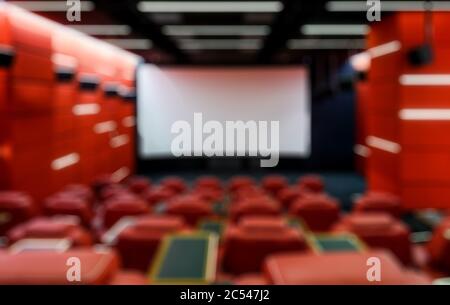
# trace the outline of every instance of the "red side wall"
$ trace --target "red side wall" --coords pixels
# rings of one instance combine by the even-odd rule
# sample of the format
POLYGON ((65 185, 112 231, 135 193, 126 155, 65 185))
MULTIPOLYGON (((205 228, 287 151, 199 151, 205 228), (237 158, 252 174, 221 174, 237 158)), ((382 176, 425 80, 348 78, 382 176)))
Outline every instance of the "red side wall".
POLYGON ((434 120, 422 121, 408 121, 399 119, 399 110, 406 108, 450 108, 450 86, 404 86, 398 81, 402 74, 450 74, 450 13, 433 13, 433 45, 435 53, 434 63, 420 67, 414 67, 407 61, 407 51, 424 42, 424 13, 400 13, 389 17, 385 17, 382 22, 373 24, 368 39, 368 49, 395 40, 401 42, 402 47, 400 51, 373 59, 368 78, 370 97, 365 99, 367 112, 363 122, 368 134, 397 143, 401 146, 401 151, 397 153, 388 152, 372 147, 370 156, 367 161, 367 177, 369 189, 393 192, 402 196, 406 208, 450 208, 450 120, 438 121, 434 120))
POLYGON ((11 46, 16 53, 12 67, 0 69, 0 189, 13 189, 27 191, 37 198, 42 198, 58 190, 68 183, 88 183, 95 175, 114 172, 120 169, 124 172, 132 173, 134 166, 134 127, 122 124, 125 118, 134 117, 134 105, 120 97, 107 98, 102 88, 107 84, 115 84, 121 88, 133 88, 137 59, 130 54, 87 37, 64 29, 60 26, 25 11, 7 6, 0 8, 0 44, 11 46), (56 54, 64 56, 74 63, 75 78, 70 82, 58 82, 55 71, 61 65, 53 60, 56 54), (100 78, 100 86, 95 92, 80 91, 78 80, 85 72, 100 78), (73 109, 76 104, 98 104, 99 112, 94 114, 79 116, 74 114, 73 109), (74 153, 79 160, 72 165, 59 169, 52 168, 52 161, 74 153), (110 122, 115 123, 116 129, 100 134, 95 132, 96 123, 110 122), (112 144, 111 140, 115 137, 124 135, 129 138, 116 148, 112 144))

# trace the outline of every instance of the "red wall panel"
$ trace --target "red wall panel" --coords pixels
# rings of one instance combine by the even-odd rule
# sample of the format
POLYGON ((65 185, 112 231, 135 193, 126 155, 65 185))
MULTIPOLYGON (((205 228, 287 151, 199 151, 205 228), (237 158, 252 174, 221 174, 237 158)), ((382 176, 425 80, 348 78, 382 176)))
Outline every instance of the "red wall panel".
POLYGON ((411 48, 424 44, 424 27, 425 15, 421 12, 415 13, 399 13, 383 18, 383 21, 372 26, 368 39, 369 48, 394 40, 401 43, 401 50, 381 56, 372 60, 368 81, 372 98, 368 99, 368 113, 364 118, 368 134, 397 143, 401 149, 398 153, 390 153, 372 147, 370 156, 367 161, 367 174, 369 189, 389 191, 400 195, 406 208, 450 208, 450 136, 450 119, 433 120, 432 118, 418 120, 414 119, 405 120, 400 115, 401 109, 450 109, 450 87, 439 85, 406 85, 401 82, 403 74, 450 74, 450 36, 448 32, 450 28, 450 13, 433 13, 433 37, 434 59, 432 63, 421 66, 413 66, 409 63, 407 55, 411 48))
POLYGON ((133 86, 134 70, 138 61, 137 57, 117 48, 63 27, 33 14, 9 5, 0 6, 0 45, 11 45, 17 55, 11 68, 0 70, 0 173, 0 189, 10 188, 29 192, 39 201, 50 194, 59 190, 67 184, 80 182, 89 183, 96 175, 113 172, 125 165, 131 173, 134 160, 134 127, 127 127, 129 142, 116 148, 111 145, 111 139, 126 132, 118 129, 124 116, 134 116, 134 107, 125 105, 120 97, 107 98, 103 89, 105 84, 113 82, 122 85, 133 86), (96 90, 82 90, 78 81, 87 73, 101 82, 96 90), (99 133, 95 125, 109 121, 118 128, 99 133), (72 79, 58 79, 56 72, 63 70, 73 75, 72 79), (77 111, 79 105, 92 106, 89 111, 77 111), (124 73, 128 77, 124 81, 124 73))

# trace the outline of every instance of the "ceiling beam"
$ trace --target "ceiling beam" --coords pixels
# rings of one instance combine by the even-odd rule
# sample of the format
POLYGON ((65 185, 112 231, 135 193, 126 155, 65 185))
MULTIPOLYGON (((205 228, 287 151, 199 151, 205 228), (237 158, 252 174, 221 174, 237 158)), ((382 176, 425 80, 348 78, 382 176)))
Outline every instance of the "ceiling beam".
POLYGON ((110 0, 95 0, 96 7, 103 11, 108 13, 111 17, 119 23, 130 25, 134 33, 138 34, 144 38, 150 39, 153 43, 153 45, 172 56, 175 59, 176 63, 183 64, 189 63, 189 59, 187 55, 179 49, 175 43, 161 32, 160 26, 151 21, 145 13, 138 11, 137 6, 137 1, 131 0, 112 1, 110 0))
POLYGON ((265 39, 264 44, 257 56, 257 62, 260 64, 270 63, 276 52, 285 47, 287 40, 294 37, 298 37, 300 32, 300 26, 312 20, 320 14, 325 14, 325 4, 328 0, 316 0, 312 1, 308 0, 283 0, 284 8, 275 19, 272 28, 271 34, 265 39))

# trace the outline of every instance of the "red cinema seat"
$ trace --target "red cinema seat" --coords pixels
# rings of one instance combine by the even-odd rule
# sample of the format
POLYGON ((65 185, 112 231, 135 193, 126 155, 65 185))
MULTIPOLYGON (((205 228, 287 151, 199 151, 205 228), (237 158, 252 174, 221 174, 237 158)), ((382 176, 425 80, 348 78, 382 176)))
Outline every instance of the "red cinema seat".
POLYGON ((388 213, 394 217, 400 217, 402 214, 402 209, 400 200, 397 196, 387 193, 371 192, 357 199, 354 206, 354 210, 357 212, 383 212, 388 213))
POLYGON ((260 272, 264 260, 268 255, 281 252, 298 251, 302 251, 307 249, 305 238, 299 230, 289 227, 283 219, 278 217, 245 217, 238 224, 228 226, 224 234, 224 242, 223 265, 224 271, 234 274, 239 274, 256 272, 260 272))
POLYGON ((132 177, 128 179, 127 183, 128 187, 133 193, 138 194, 142 194, 149 190, 151 187, 151 180, 145 177, 132 177))
POLYGON ((176 194, 180 194, 186 191, 187 187, 185 181, 182 179, 178 177, 166 177, 166 178, 162 180, 160 184, 162 187, 166 187, 174 191, 176 194))
POLYGON ((233 203, 243 200, 246 200, 254 198, 266 197, 267 199, 267 195, 266 192, 262 189, 254 185, 243 187, 242 187, 238 189, 233 193, 232 192, 231 198, 233 203))
POLYGON ((149 190, 143 194, 142 195, 142 196, 147 202, 150 206, 154 206, 160 203, 166 202, 168 201, 177 195, 176 192, 171 189, 167 187, 154 187, 149 190))
POLYGON ((47 198, 44 202, 43 208, 45 215, 49 216, 62 215, 70 215, 75 216, 79 218, 83 225, 90 226, 93 216, 94 216, 89 203, 83 200, 68 194, 64 193, 59 193, 61 194, 56 194, 51 197, 47 198))
POLYGON ((450 273, 450 218, 446 218, 435 228, 431 239, 427 245, 428 253, 429 251, 430 261, 433 266, 446 272, 446 273, 450 273))
POLYGON ((131 197, 118 197, 106 201, 104 205, 103 218, 103 224, 104 228, 109 228, 115 224, 120 219, 125 216, 136 216, 151 213, 151 209, 145 201, 137 198, 131 197))
POLYGON ((120 271, 116 274, 113 277, 108 283, 108 285, 124 285, 128 286, 133 285, 145 285, 149 284, 149 280, 146 275, 140 272, 125 270, 127 271, 120 271))
POLYGON ((91 246, 93 242, 91 234, 77 223, 73 218, 65 217, 50 217, 48 218, 37 218, 17 226, 8 232, 7 236, 8 238, 9 244, 13 244, 20 240, 25 239, 68 239, 70 242, 72 247, 91 246))
POLYGON ((198 196, 205 201, 213 203, 222 200, 224 195, 222 190, 220 189, 205 187, 197 187, 192 190, 192 194, 198 196))
POLYGON ((252 178, 245 176, 235 176, 230 180, 228 184, 228 188, 231 193, 233 193, 240 189, 254 186, 255 184, 254 180, 252 178))
POLYGON ((20 223, 28 220, 37 215, 38 211, 36 206, 32 199, 27 195, 23 193, 17 192, 8 191, 6 192, 0 192, 0 235, 4 235, 9 229, 20 223))
POLYGON ((90 203, 91 204, 93 204, 94 200, 94 194, 93 192, 88 186, 80 184, 70 184, 65 187, 62 191, 63 193, 67 193, 90 203))
POLYGON ((334 231, 339 232, 349 232, 355 234, 371 248, 381 248, 389 250, 404 264, 409 264, 411 261, 410 231, 408 227, 388 214, 380 213, 371 213, 367 214, 357 213, 345 217, 334 227, 334 231))
POLYGON ((166 212, 168 214, 182 217, 187 224, 191 226, 195 226, 203 219, 209 218, 214 216, 214 213, 212 207, 208 202, 203 200, 197 196, 187 195, 172 199, 168 204, 166 212))
POLYGON ((259 286, 263 285, 267 285, 269 284, 267 280, 263 275, 255 273, 256 274, 251 273, 253 274, 244 274, 233 279, 233 284, 236 285, 242 285, 246 286, 251 285, 255 285, 259 286))
POLYGON ((295 186, 296 187, 288 187, 284 188, 278 192, 277 196, 276 196, 278 200, 282 205, 284 208, 289 209, 293 202, 300 198, 303 198, 306 194, 310 193, 309 192, 299 187, 295 186))
POLYGON ((194 185, 194 188, 197 189, 201 189, 205 188, 210 189, 222 190, 222 184, 221 180, 215 177, 209 176, 205 176, 197 179, 194 185))
POLYGON ((320 176, 316 175, 306 175, 304 176, 299 178, 298 182, 299 186, 308 190, 312 192, 319 193, 323 192, 325 187, 323 179, 320 176))
POLYGON ((239 221, 242 217, 251 216, 277 216, 281 213, 281 209, 278 203, 270 198, 264 197, 257 197, 253 198, 247 199, 236 202, 232 205, 229 211, 230 219, 234 222, 239 221))
POLYGON ((291 206, 289 210, 290 215, 301 218, 311 231, 320 232, 328 231, 335 222, 339 219, 340 211, 339 204, 336 199, 323 194, 310 194, 302 198, 297 199, 291 206))
POLYGON ((261 183, 262 187, 265 191, 273 196, 277 196, 278 192, 287 187, 288 187, 288 182, 286 178, 282 176, 276 175, 274 175, 270 176, 264 177, 261 183))
POLYGON ((117 240, 116 247, 121 256, 124 268, 129 269, 136 269, 143 272, 147 272, 161 241, 167 234, 179 232, 185 229, 185 225, 181 217, 169 216, 144 216, 136 219, 136 222, 119 233, 117 240))
POLYGON ((121 196, 134 195, 134 193, 130 192, 126 187, 120 184, 112 184, 110 185, 105 187, 101 190, 100 195, 100 200, 104 201, 107 200, 117 197, 121 196))
POLYGON ((371 251, 362 253, 356 252, 332 252, 319 255, 311 253, 301 253, 281 254, 273 255, 266 260, 264 266, 265 275, 271 284, 282 285, 396 285, 431 284, 431 281, 426 276, 419 273, 414 273, 405 268, 389 253, 382 251, 371 251), (378 258, 381 266, 381 281, 369 281, 367 276, 369 269, 372 265, 368 265, 369 258, 378 258))
POLYGON ((114 251, 104 249, 100 250, 80 249, 74 249, 66 252, 48 251, 28 251, 17 253, 12 253, 8 251, 0 251, 0 285, 71 285, 76 284, 91 285, 98 284, 102 285, 107 284, 112 280, 119 269, 119 259, 117 255, 114 251), (76 266, 77 263, 69 258, 78 258, 81 266, 81 273, 80 282, 72 282, 68 280, 67 275, 69 266, 76 266))

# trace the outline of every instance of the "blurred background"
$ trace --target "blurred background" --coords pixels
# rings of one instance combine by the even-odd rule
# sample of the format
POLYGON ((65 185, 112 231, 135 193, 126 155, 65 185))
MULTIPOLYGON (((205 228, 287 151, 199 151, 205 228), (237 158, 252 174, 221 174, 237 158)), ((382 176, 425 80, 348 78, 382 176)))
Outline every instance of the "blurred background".
POLYGON ((0 263, 0 283, 66 283, 64 260, 75 252, 92 266, 105 256, 111 261, 101 277, 85 279, 83 283, 138 283, 327 284, 365 283, 366 258, 375 255, 392 270, 393 277, 385 280, 385 284, 427 284, 446 277, 450 271, 450 241, 446 213, 450 205, 450 142, 446 131, 450 129, 450 39, 448 34, 450 1, 116 1, 0 1, 0 253, 6 263, 0 263), (248 148, 241 157, 200 156, 175 157, 171 151, 173 122, 186 121, 194 126, 194 113, 202 113, 205 121, 280 121, 279 164, 272 168, 260 167, 261 157, 251 156, 248 148), (42 266, 54 265, 54 271, 35 270, 36 278, 16 267, 30 260, 42 260, 42 266), (186 271, 175 255, 178 246, 191 255, 193 268, 186 271), (349 266, 349 279, 341 279, 332 267, 321 267, 324 261, 349 266), (291 268, 298 268, 295 276, 276 277, 291 268), (307 277, 307 268, 312 268, 315 277, 307 277), (92 250, 100 243, 103 251, 92 250))

